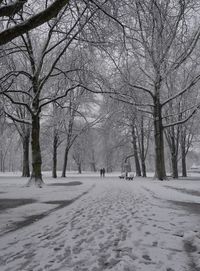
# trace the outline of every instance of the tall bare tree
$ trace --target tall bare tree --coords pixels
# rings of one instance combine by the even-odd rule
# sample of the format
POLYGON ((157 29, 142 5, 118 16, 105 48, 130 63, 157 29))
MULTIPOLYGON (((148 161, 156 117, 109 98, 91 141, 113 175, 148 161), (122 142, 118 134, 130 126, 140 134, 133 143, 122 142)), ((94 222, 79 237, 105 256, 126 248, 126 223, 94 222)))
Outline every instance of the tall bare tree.
MULTIPOLYGON (((123 88, 117 88, 120 93, 119 99, 135 106, 142 112, 152 115, 153 119, 154 127, 155 157, 155 177, 161 180, 166 178, 164 147, 164 138, 163 133, 165 128, 171 126, 180 124, 188 120, 198 108, 198 102, 196 105, 196 109, 192 108, 188 109, 188 115, 179 122, 178 117, 174 123, 166 123, 163 119, 163 113, 170 102, 180 97, 191 89, 198 83, 200 76, 198 71, 192 76, 185 87, 177 89, 168 97, 166 94, 166 83, 169 76, 181 68, 193 55, 199 43, 200 31, 200 25, 191 24, 190 17, 192 11, 190 1, 160 1, 156 0, 146 1, 138 1, 127 1, 124 10, 128 15, 122 18, 125 27, 126 39, 126 43, 112 54, 111 50, 107 53, 109 56, 124 83, 123 88), (137 100, 138 92, 141 92, 143 96, 143 102, 137 100)), ((193 6, 198 8, 198 2, 194 1, 193 6)))
MULTIPOLYGON (((80 83, 77 76, 75 81, 74 75, 80 67, 75 66, 75 68, 71 69, 69 64, 64 71, 60 68, 59 60, 64 57, 70 56, 73 48, 77 46, 76 38, 81 32, 84 27, 97 10, 97 7, 93 10, 88 10, 88 5, 83 5, 79 8, 75 5, 71 5, 66 16, 64 11, 52 23, 46 26, 46 33, 42 32, 43 38, 40 43, 36 33, 27 33, 21 37, 22 43, 19 41, 18 47, 20 48, 21 44, 23 45, 23 50, 19 52, 23 54, 25 49, 27 58, 26 63, 26 71, 21 71, 15 70, 2 76, 2 80, 12 83, 14 77, 19 79, 24 77, 28 79, 30 89, 26 91, 21 90, 17 92, 25 95, 31 99, 31 103, 23 102, 17 99, 13 96, 16 92, 5 89, 2 93, 10 102, 16 105, 24 107, 28 110, 31 116, 31 134, 32 156, 32 173, 28 185, 35 184, 41 187, 43 183, 41 169, 42 162, 40 146, 40 118, 43 107, 47 107, 51 102, 60 100, 66 96, 75 89, 80 87, 80 83), (60 81, 65 81, 65 83, 58 93, 55 89, 52 83, 47 92, 49 80, 56 77, 60 77, 60 81), (66 23, 60 20, 64 18, 70 20, 70 26, 63 31, 59 30, 66 23), (73 75, 70 77, 70 72, 73 75)), ((24 21, 23 13, 20 20, 24 21)))

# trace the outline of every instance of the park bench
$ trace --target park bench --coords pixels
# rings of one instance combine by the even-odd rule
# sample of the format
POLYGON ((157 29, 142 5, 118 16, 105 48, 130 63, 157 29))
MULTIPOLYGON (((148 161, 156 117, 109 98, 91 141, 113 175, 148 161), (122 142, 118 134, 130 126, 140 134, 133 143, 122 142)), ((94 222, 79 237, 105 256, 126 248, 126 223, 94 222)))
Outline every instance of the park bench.
POLYGON ((133 172, 129 172, 126 178, 128 180, 133 180, 134 176, 134 173, 133 172))
POLYGON ((124 172, 123 171, 119 177, 120 179, 133 180, 134 176, 134 173, 132 172, 127 173, 127 174, 124 172))
POLYGON ((121 179, 125 179, 126 177, 126 173, 124 172, 123 171, 119 177, 121 179))

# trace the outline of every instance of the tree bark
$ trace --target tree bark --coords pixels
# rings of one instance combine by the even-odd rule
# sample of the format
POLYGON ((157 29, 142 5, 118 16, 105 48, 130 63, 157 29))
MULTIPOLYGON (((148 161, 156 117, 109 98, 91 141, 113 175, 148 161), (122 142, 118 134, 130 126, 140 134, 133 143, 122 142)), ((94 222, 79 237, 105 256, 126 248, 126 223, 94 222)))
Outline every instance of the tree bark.
MULTIPOLYGON (((70 113, 70 118, 68 126, 68 130, 66 146, 65 151, 64 157, 63 168, 61 177, 66 177, 66 173, 68 158, 69 151, 71 147, 73 142, 72 137, 74 121, 75 111, 72 107, 70 113)), ((70 102, 70 107, 71 105, 71 100, 70 102)))
POLYGON ((173 131, 172 130, 171 141, 171 155, 172 171, 172 177, 175 179, 179 178, 178 177, 178 159, 176 149, 176 147, 174 133, 174 127, 172 127, 173 131))
POLYGON ((26 135, 24 136, 22 140, 23 152, 23 158, 22 173, 22 177, 30 177, 30 173, 29 160, 29 146, 30 138, 30 134, 29 130, 28 130, 26 135))
POLYGON ((53 178, 57 178, 57 154, 58 142, 58 138, 57 134, 54 135, 53 144, 53 163, 52 172, 52 176, 53 178))
POLYGON ((186 157, 185 152, 182 152, 182 156, 181 160, 182 164, 182 175, 183 177, 187 177, 187 170, 186 161, 186 157))
POLYGON ((145 177, 146 177, 146 169, 145 158, 145 154, 144 139, 144 127, 143 118, 142 116, 141 125, 141 160, 142 176, 145 177))
POLYGON ((186 153, 186 148, 185 135, 183 131, 181 133, 181 157, 182 171, 182 175, 183 177, 187 177, 187 172, 186 159, 187 151, 186 153))
POLYGON ((162 180, 166 179, 165 161, 164 158, 164 141, 162 120, 162 110, 159 98, 159 97, 158 93, 154 98, 154 130, 155 150, 155 178, 162 180))
POLYGON ((171 157, 172 167, 172 177, 175 179, 179 178, 178 177, 178 168, 177 159, 177 155, 175 153, 171 153, 171 157))
POLYGON ((1 149, 0 151, 0 170, 1 172, 5 172, 5 168, 4 159, 3 151, 1 149))
POLYGON ((144 159, 141 159, 142 175, 142 177, 147 177, 146 172, 146 164, 144 159))
POLYGON ((81 163, 78 163, 78 173, 81 174, 82 172, 82 170, 81 163))
POLYGON ((137 144, 137 140, 135 130, 134 124, 132 124, 132 140, 134 155, 135 164, 136 176, 141 176, 141 171, 139 159, 138 154, 137 144))
POLYGON ((38 115, 32 115, 32 123, 31 138, 32 156, 32 170, 31 177, 27 185, 28 186, 34 185, 38 187, 42 187, 44 183, 42 179, 42 175, 41 168, 42 162, 40 146, 40 119, 38 115))
POLYGON ((63 168, 61 177, 66 177, 66 173, 68 158, 69 150, 68 145, 65 149, 64 160, 63 164, 63 168))
POLYGON ((94 173, 95 172, 97 171, 96 167, 95 156, 94 150, 92 150, 92 160, 90 164, 91 165, 91 169, 94 173))

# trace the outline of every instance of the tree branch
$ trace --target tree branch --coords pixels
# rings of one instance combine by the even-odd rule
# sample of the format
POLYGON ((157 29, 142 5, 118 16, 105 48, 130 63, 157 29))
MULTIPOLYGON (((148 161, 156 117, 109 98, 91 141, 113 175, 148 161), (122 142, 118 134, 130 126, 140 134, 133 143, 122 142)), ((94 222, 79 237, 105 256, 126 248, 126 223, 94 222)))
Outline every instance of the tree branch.
POLYGON ((183 124, 187 122, 198 110, 200 107, 200 105, 194 109, 187 118, 184 119, 176 122, 171 123, 164 125, 163 124, 163 128, 171 127, 177 125, 183 124))
POLYGON ((0 35, 0 45, 6 44, 15 38, 39 26, 43 24, 48 21, 54 17, 56 17, 61 10, 67 5, 68 5, 70 0, 55 0, 51 5, 44 10, 33 16, 28 19, 27 20, 1 32, 0 35))
POLYGON ((163 107, 165 105, 174 99, 182 95, 197 83, 200 79, 200 75, 199 75, 195 77, 194 80, 191 81, 189 85, 182 90, 176 94, 172 96, 163 102, 161 106, 163 107))
POLYGON ((24 106, 28 109, 27 110, 31 113, 32 116, 33 114, 33 113, 31 109, 28 104, 22 102, 16 101, 13 100, 7 93, 3 93, 3 95, 7 97, 11 102, 13 104, 24 106))
POLYGON ((22 9, 24 5, 27 1, 28 0, 17 0, 17 1, 8 5, 7 5, 0 7, 0 17, 6 16, 9 17, 14 15, 22 9))
POLYGON ((66 97, 69 92, 76 88, 80 87, 79 83, 78 85, 72 87, 66 90, 64 94, 58 97, 54 98, 52 98, 48 101, 40 105, 38 111, 40 111, 42 107, 43 107, 49 104, 65 97, 66 97))
POLYGON ((5 111, 4 111, 7 117, 11 119, 12 121, 22 123, 24 124, 31 125, 31 122, 27 120, 20 119, 16 117, 15 117, 7 112, 5 111))

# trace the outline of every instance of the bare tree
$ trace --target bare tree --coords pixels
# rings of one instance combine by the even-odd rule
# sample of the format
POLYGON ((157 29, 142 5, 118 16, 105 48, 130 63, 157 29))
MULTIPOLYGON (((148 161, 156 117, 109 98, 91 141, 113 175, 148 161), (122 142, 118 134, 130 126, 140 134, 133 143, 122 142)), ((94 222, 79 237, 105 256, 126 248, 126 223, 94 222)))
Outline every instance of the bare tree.
MULTIPOLYGON (((46 35, 44 33, 44 38, 42 44, 35 42, 36 34, 32 35, 29 33, 21 37, 26 50, 27 58, 26 65, 28 65, 28 71, 21 71, 15 70, 10 73, 6 73, 1 79, 8 82, 13 80, 13 78, 21 78, 23 77, 28 78, 30 89, 26 91, 17 91, 17 92, 27 96, 31 99, 31 103, 23 102, 15 99, 13 95, 16 91, 6 90, 1 93, 13 104, 24 107, 28 110, 31 116, 31 126, 32 162, 32 173, 28 185, 35 184, 38 186, 42 186, 43 182, 42 178, 41 169, 42 162, 39 137, 40 139, 40 116, 42 108, 48 106, 51 102, 60 100, 66 96, 75 89, 79 87, 78 76, 76 82, 73 75, 66 78, 66 74, 77 72, 77 68, 63 71, 59 67, 59 62, 62 57, 67 57, 66 51, 70 48, 73 48, 72 43, 96 11, 96 8, 93 12, 88 11, 87 6, 83 6, 78 9, 74 6, 71 7, 74 13, 77 11, 77 16, 75 19, 74 14, 70 16, 71 24, 68 32, 68 28, 65 32, 56 31, 59 27, 59 23, 64 14, 63 12, 52 24, 47 26, 46 35), (47 86, 49 81, 56 77, 60 77, 60 80, 65 80, 65 87, 61 89, 59 93, 53 89, 53 84, 49 91, 43 91, 48 88, 47 86), (59 39, 54 38, 59 34, 59 39), (55 54, 55 49, 58 52, 55 54)), ((20 20, 24 20, 23 15, 20 20)))
MULTIPOLYGON (((176 90, 168 98, 166 94, 166 82, 169 76, 182 67, 194 53, 198 44, 200 33, 200 26, 194 27, 190 22, 189 12, 191 11, 191 5, 190 1, 160 1, 154 0, 146 2, 147 1, 126 1, 125 12, 131 11, 131 17, 123 18, 126 30, 126 47, 121 45, 117 56, 111 52, 107 52, 110 58, 124 83, 123 88, 118 91, 122 94, 118 95, 118 99, 134 106, 143 113, 149 114, 153 117, 154 129, 155 155, 155 177, 161 180, 166 178, 164 151, 164 129, 170 126, 177 125, 187 121, 198 107, 198 103, 195 109, 189 108, 187 117, 180 122, 178 119, 172 123, 165 123, 163 119, 163 112, 170 102, 180 97, 194 87, 200 79, 200 76, 198 71, 192 76, 184 88, 176 90), (147 97, 142 102, 137 100, 138 92, 143 93, 139 96, 147 97), (132 55, 133 61, 129 60, 132 55)), ((199 3, 193 2, 194 7, 199 3)))

